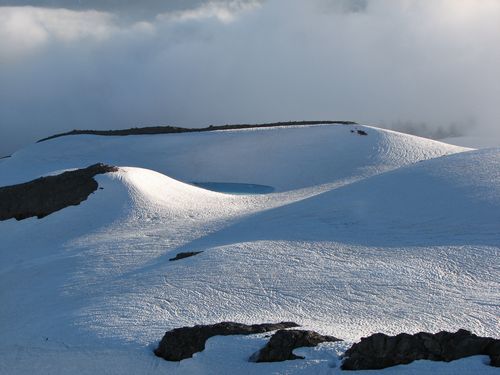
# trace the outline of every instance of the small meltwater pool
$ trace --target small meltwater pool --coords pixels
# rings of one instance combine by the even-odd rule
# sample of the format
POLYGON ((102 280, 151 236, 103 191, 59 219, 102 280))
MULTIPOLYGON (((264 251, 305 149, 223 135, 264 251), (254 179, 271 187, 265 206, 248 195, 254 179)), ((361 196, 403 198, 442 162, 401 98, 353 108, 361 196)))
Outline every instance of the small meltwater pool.
POLYGON ((192 184, 198 187, 202 188, 216 192, 232 194, 244 195, 251 194, 268 194, 274 192, 274 188, 270 186, 254 184, 242 183, 236 183, 214 182, 192 182, 192 184))

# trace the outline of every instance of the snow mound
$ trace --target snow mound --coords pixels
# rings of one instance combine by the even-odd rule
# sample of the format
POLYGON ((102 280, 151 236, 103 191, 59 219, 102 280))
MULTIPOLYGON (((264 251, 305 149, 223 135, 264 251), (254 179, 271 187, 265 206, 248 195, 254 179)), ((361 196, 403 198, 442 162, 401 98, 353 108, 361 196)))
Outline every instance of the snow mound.
POLYGON ((154 170, 186 183, 197 182, 242 183, 265 185, 283 191, 362 178, 419 161, 466 150, 463 148, 400 133, 364 126, 338 125, 316 125, 278 128, 268 128, 177 134, 105 137, 84 135, 63 137, 35 144, 18 152, 0 164, 0 186, 22 182, 59 170, 86 166, 99 162, 122 166, 132 166, 154 170), (368 134, 362 137, 356 133, 357 129, 362 129, 368 134))

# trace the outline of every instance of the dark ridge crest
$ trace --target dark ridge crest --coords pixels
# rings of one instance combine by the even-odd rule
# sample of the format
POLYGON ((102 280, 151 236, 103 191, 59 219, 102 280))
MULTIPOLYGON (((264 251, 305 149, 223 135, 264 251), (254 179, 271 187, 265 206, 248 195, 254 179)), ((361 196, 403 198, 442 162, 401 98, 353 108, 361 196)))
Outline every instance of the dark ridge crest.
POLYGON ((67 132, 57 134, 38 140, 37 143, 60 137, 72 135, 90 135, 113 136, 142 135, 165 134, 200 132, 223 130, 231 130, 255 128, 280 127, 291 126, 313 125, 326 124, 349 125, 355 125, 358 123, 351 121, 328 121, 298 121, 280 122, 256 124, 238 124, 212 125, 202 128, 187 128, 172 126, 141 127, 115 130, 77 130, 77 129, 67 132))

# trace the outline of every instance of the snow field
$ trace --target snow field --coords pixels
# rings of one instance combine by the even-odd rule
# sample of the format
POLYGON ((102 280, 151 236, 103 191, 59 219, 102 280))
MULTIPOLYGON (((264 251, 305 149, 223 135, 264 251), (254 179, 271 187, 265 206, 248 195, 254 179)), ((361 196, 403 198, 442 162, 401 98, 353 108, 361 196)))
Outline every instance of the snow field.
MULTIPOLYGON (((0 185, 19 182, 58 171, 103 162, 120 166, 120 172, 96 176, 101 188, 78 206, 67 208, 41 219, 0 222, 0 326, 0 374, 51 373, 177 373, 182 374, 281 373, 340 373, 338 356, 350 342, 375 332, 389 333, 467 329, 477 334, 498 337, 500 291, 500 149, 474 151, 371 127, 355 127, 367 130, 368 136, 352 135, 350 126, 314 126, 308 127, 126 137, 73 136, 33 145, 0 163, 0 185), (263 345, 263 336, 210 338, 205 351, 177 364, 158 360, 151 352, 166 330, 185 325, 216 323, 224 319, 250 323, 292 320, 309 328, 344 339, 348 342, 298 350, 307 360, 272 364, 246 363, 247 357, 263 345), (266 195, 232 195, 213 192, 190 185, 193 181, 241 182, 274 186, 278 192, 266 195), (202 251, 200 255, 174 262, 167 261, 180 251, 202 251)), ((382 371, 386 374, 455 373, 467 374, 494 373, 481 356, 445 364, 423 361, 382 371)))

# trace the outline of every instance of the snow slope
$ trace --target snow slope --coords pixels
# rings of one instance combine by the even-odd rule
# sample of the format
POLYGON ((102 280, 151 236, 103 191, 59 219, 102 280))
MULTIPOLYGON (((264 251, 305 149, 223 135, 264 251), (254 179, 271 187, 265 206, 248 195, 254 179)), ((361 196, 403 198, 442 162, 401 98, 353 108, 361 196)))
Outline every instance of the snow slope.
POLYGON ((17 183, 60 170, 87 166, 99 162, 120 166, 132 166, 154 170, 175 179, 187 182, 230 182, 251 183, 271 186, 280 191, 309 187, 342 180, 365 177, 422 160, 465 150, 460 147, 403 134, 369 127, 341 125, 306 126, 220 131, 211 132, 116 137, 92 136, 67 136, 32 145, 17 152, 0 165, 0 186, 17 183), (355 129, 364 129, 369 136, 361 136, 350 132, 355 129))
POLYGON ((358 181, 307 199, 262 212, 235 224, 217 235, 221 238, 217 243, 224 243, 225 232, 230 242, 235 235, 239 241, 251 241, 265 239, 332 240, 355 244, 393 246, 408 244, 415 245, 468 244, 497 245, 500 239, 500 155, 497 148, 461 153, 426 161, 358 181))
MULTIPOLYGON (((34 145, 0 163, 0 185, 28 180, 41 175, 101 162, 122 166, 119 172, 97 176, 100 189, 79 206, 70 207, 41 219, 0 221, 0 373, 12 374, 45 373, 147 373, 212 374, 253 373, 340 373, 338 355, 353 341, 376 331, 389 333, 468 329, 478 334, 499 337, 500 275, 500 149, 472 151, 407 135, 362 126, 369 136, 353 135, 351 126, 313 126, 308 127, 126 137, 70 136, 34 145), (185 325, 223 321, 234 320, 246 323, 292 320, 316 331, 349 340, 302 350, 307 360, 272 364, 249 364, 245 359, 264 344, 263 336, 210 338, 206 351, 179 363, 169 363, 153 356, 152 350, 166 330, 185 325), (279 192, 262 196, 220 194, 187 184, 192 181, 246 182, 274 186, 279 192), (204 250, 195 257, 168 262, 179 251, 204 250)), ((496 373, 481 356, 443 365, 425 361, 373 373, 496 373)))

